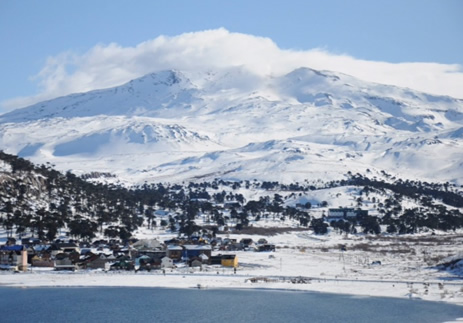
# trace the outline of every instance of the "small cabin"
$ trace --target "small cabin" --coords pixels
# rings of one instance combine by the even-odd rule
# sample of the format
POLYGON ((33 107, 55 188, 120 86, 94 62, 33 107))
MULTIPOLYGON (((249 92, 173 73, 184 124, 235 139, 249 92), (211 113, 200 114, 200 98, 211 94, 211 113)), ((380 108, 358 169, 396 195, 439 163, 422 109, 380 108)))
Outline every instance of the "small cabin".
POLYGON ((232 254, 228 255, 222 255, 221 260, 221 265, 225 267, 230 267, 237 268, 238 266, 238 258, 235 254, 232 254))
POLYGON ((161 269, 169 268, 173 268, 174 266, 173 260, 170 258, 166 256, 161 259, 161 269))

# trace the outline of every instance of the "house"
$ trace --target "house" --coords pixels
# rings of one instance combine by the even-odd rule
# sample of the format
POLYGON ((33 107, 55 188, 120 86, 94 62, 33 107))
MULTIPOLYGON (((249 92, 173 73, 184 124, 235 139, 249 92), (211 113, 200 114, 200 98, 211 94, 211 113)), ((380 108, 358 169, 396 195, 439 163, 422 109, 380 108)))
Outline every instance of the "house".
POLYGON ((238 265, 238 257, 234 254, 230 254, 226 255, 218 254, 220 255, 211 256, 208 262, 212 265, 221 265, 225 267, 232 267, 236 268, 238 265))
POLYGON ((99 255, 90 251, 81 256, 78 264, 79 268, 88 268, 88 264, 93 261, 99 258, 99 255))
POLYGON ((50 245, 45 244, 41 244, 39 245, 32 245, 27 247, 28 259, 28 263, 32 265, 32 266, 43 267, 53 267, 53 262, 51 259, 51 251, 49 251, 50 245))
POLYGON ((174 266, 173 260, 170 258, 166 256, 161 259, 161 269, 169 268, 173 268, 174 266))
POLYGON ((368 215, 368 211, 366 210, 357 209, 351 208, 330 208, 328 211, 327 221, 333 221, 343 219, 354 218, 360 215, 368 215))
MULTIPOLYGON (((146 250, 139 250, 136 252, 132 252, 132 256, 136 258, 142 256, 146 256, 150 258, 150 264, 152 269, 157 269, 161 268, 162 260, 162 258, 166 257, 168 251, 164 250, 156 250, 148 249, 146 250)), ((181 257, 181 253, 179 253, 179 260, 181 257)))
POLYGON ((25 246, 21 245, 4 245, 0 247, 0 268, 5 269, 11 269, 25 271, 27 270, 28 264, 27 250, 25 246))
POLYGON ((186 260, 192 258, 198 257, 202 254, 206 255, 209 259, 210 258, 212 249, 210 245, 183 245, 182 258, 186 260))
POLYGON ((49 255, 45 255, 41 256, 37 255, 34 255, 31 259, 31 263, 32 267, 54 267, 54 262, 50 259, 49 255))
POLYGON ((238 266, 238 258, 236 255, 232 254, 228 255, 222 255, 221 260, 221 265, 225 267, 230 267, 237 268, 238 266))
POLYGON ((54 266, 55 270, 70 270, 75 271, 77 268, 77 266, 73 260, 71 255, 67 253, 60 253, 55 256, 54 266))
POLYGON ((166 253, 167 257, 171 258, 174 261, 180 261, 182 257, 183 248, 181 246, 175 245, 168 245, 167 248, 166 253))
POLYGON ((133 270, 134 268, 134 263, 128 256, 122 255, 124 256, 117 257, 116 261, 110 266, 110 270, 133 270))
POLYGON ((79 266, 83 268, 92 269, 103 269, 107 268, 107 264, 114 262, 115 262, 116 258, 111 254, 107 255, 103 254, 96 254, 90 253, 80 262, 79 266))

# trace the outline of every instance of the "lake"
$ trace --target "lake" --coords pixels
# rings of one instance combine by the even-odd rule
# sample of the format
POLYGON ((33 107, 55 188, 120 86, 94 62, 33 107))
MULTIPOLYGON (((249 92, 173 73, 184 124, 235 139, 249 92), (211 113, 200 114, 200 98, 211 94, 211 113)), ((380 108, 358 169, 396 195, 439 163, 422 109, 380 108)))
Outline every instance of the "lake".
POLYGON ((441 322, 450 321, 463 317, 463 307, 449 304, 417 300, 371 297, 359 297, 324 293, 270 290, 192 289, 131 288, 107 287, 51 288, 11 288, 1 287, 0 292, 0 322, 9 322, 392 322, 396 323, 401 322, 441 322))

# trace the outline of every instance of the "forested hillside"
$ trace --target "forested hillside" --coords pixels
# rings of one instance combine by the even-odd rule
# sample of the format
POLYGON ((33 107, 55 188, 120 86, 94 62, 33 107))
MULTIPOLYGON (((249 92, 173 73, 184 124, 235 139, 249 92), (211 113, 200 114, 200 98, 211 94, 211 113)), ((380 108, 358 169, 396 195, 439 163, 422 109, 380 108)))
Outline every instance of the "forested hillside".
POLYGON ((209 182, 186 183, 182 184, 150 183, 130 188, 95 182, 95 178, 112 175, 93 173, 78 177, 70 172, 64 174, 54 170, 51 164, 38 166, 19 157, 0 152, 0 224, 6 231, 8 236, 16 237, 33 236, 43 240, 51 240, 67 234, 71 238, 89 240, 98 237, 128 239, 141 226, 147 227, 160 226, 180 234, 214 234, 224 229, 247 232, 262 226, 263 221, 267 227, 283 227, 305 229, 321 234, 334 230, 341 233, 408 234, 433 230, 449 231, 463 227, 463 196, 461 188, 445 183, 432 183, 395 179, 383 171, 381 178, 349 173, 342 180, 325 182, 318 179, 289 184, 274 182, 216 180, 209 182), (329 220, 329 207, 352 207, 368 211, 351 218, 329 220), (347 200, 352 201, 349 205, 340 205, 347 200))

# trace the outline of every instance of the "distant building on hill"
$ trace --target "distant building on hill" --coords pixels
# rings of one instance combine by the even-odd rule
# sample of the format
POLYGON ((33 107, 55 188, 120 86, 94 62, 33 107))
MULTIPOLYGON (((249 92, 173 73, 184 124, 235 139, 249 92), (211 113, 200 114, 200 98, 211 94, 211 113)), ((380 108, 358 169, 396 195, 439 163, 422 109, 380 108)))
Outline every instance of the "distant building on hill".
POLYGON ((343 219, 354 218, 358 216, 364 216, 368 215, 368 211, 366 210, 357 209, 351 208, 330 208, 328 211, 327 221, 333 221, 343 219))

